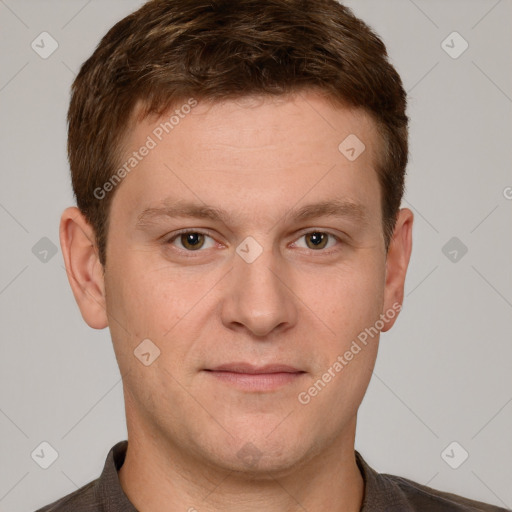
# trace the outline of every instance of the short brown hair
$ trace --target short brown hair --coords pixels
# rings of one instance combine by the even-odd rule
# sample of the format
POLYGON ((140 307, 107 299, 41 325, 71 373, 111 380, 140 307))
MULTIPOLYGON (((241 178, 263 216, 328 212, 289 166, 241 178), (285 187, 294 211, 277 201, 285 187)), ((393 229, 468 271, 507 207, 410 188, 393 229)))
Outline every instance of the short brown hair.
POLYGON ((388 60, 385 46, 379 37, 346 7, 332 0, 152 0, 113 26, 103 38, 91 57, 83 64, 73 84, 68 117, 68 151, 73 187, 78 206, 94 230, 101 263, 105 264, 109 208, 114 192, 99 200, 93 191, 105 184, 117 170, 123 138, 129 128, 136 105, 143 104, 139 120, 150 114, 164 114, 175 102, 189 98, 219 100, 251 95, 281 95, 307 89, 318 89, 336 103, 364 109, 375 119, 383 143, 376 169, 381 189, 383 230, 387 250, 392 236, 403 193, 408 154, 406 96, 400 77, 388 60))

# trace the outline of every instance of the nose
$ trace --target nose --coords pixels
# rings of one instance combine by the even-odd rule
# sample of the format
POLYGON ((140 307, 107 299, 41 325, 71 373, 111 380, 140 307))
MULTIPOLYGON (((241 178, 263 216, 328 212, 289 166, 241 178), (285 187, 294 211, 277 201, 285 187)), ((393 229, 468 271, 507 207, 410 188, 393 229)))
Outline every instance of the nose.
POLYGON ((222 321, 227 328, 239 330, 247 330, 255 337, 268 339, 272 334, 286 330, 294 325, 297 319, 297 298, 294 296, 290 273, 286 271, 284 262, 277 261, 271 250, 264 250, 256 260, 249 263, 236 254, 232 271, 228 275, 221 311, 222 321))

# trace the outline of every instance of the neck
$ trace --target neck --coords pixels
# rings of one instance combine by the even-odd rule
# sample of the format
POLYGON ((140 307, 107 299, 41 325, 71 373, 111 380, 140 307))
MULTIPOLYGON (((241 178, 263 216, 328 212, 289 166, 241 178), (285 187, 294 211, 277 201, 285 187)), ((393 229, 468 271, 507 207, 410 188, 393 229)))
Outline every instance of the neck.
POLYGON ((120 483, 125 493, 136 508, 142 512, 167 512, 171 510, 181 510, 191 512, 245 511, 264 510, 271 512, 292 512, 299 511, 318 512, 327 510, 349 512, 359 512, 363 500, 364 483, 356 462, 354 449, 355 417, 347 433, 335 440, 329 447, 308 460, 294 464, 292 468, 285 471, 247 474, 228 470, 198 460, 184 452, 183 447, 174 445, 167 439, 162 439, 157 435, 146 436, 141 426, 128 423, 128 448, 124 464, 119 471, 120 483))

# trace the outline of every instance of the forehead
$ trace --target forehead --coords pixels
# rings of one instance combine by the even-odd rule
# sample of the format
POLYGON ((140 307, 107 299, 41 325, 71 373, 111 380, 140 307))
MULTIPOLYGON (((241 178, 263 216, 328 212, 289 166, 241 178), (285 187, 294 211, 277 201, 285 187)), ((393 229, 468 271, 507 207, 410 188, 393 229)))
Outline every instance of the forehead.
POLYGON ((380 195, 375 166, 382 145, 373 119, 362 110, 337 107, 319 95, 302 93, 292 96, 270 97, 253 97, 215 102, 191 101, 178 102, 161 117, 150 116, 132 126, 125 139, 124 162, 145 145, 151 148, 124 180, 117 193, 140 211, 158 205, 162 200, 187 199, 227 209, 231 206, 271 208, 280 205, 284 208, 299 204, 304 197, 304 205, 318 199, 344 198, 358 203, 367 202, 369 209, 377 213, 380 195))
POLYGON ((173 146, 177 158, 181 155, 201 157, 200 150, 205 149, 219 157, 228 159, 228 164, 232 164, 233 153, 241 149, 244 153, 257 152, 264 147, 266 153, 260 156, 267 161, 273 156, 276 165, 293 160, 293 155, 307 153, 308 148, 315 147, 316 155, 310 155, 317 163, 319 158, 331 154, 339 156, 339 144, 348 137, 358 136, 365 145, 364 160, 374 165, 380 155, 382 142, 373 117, 363 109, 337 105, 323 93, 310 90, 291 94, 271 96, 267 95, 252 96, 223 100, 201 100, 191 97, 178 100, 162 115, 151 114, 141 119, 142 103, 136 105, 124 141, 125 148, 130 151, 149 135, 160 146, 173 146))

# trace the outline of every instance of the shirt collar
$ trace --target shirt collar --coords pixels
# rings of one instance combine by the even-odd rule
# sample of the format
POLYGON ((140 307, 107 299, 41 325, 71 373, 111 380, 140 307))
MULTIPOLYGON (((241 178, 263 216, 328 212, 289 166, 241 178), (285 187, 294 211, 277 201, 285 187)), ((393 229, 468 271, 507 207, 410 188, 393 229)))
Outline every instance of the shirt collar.
POLYGON ((127 439, 119 442, 112 447, 107 456, 103 470, 95 488, 95 497, 97 502, 102 504, 102 512, 137 512, 137 511, 124 492, 120 483, 118 472, 124 462, 128 443, 127 439))
POLYGON ((398 511, 407 510, 411 510, 411 506, 405 495, 395 481, 397 477, 390 477, 390 475, 379 473, 369 466, 357 450, 355 452, 357 464, 359 468, 364 481, 365 487, 363 496, 363 500, 360 512, 379 512, 383 510, 394 510, 398 511))

